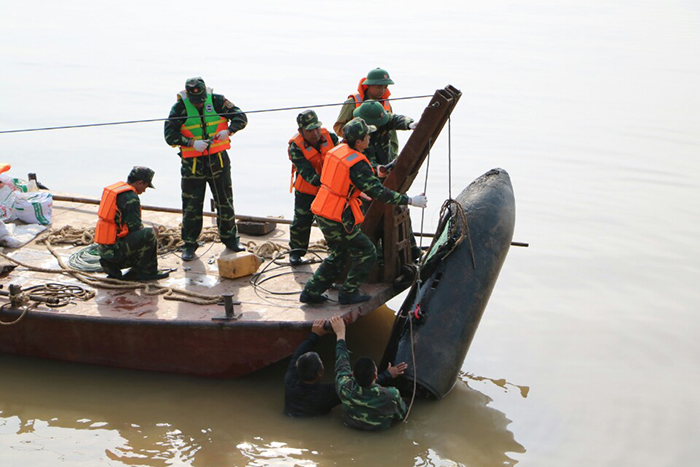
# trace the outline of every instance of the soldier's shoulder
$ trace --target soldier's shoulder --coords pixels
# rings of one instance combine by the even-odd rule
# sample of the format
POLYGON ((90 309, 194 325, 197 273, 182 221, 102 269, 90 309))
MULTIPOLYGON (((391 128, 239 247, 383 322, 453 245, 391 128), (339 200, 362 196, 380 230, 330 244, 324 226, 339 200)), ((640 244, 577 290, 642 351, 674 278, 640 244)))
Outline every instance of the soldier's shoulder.
POLYGON ((184 113, 186 112, 186 108, 184 102, 179 94, 178 96, 177 94, 177 99, 175 103, 172 105, 170 113, 173 114, 179 114, 184 113))
POLYGON ((212 100, 215 106, 216 107, 225 110, 230 110, 236 107, 234 103, 221 94, 217 94, 213 93, 212 96, 212 100))
POLYGON ((122 197, 123 200, 127 201, 131 201, 136 200, 134 201, 139 201, 139 196, 133 191, 129 190, 119 194, 118 196, 122 197))

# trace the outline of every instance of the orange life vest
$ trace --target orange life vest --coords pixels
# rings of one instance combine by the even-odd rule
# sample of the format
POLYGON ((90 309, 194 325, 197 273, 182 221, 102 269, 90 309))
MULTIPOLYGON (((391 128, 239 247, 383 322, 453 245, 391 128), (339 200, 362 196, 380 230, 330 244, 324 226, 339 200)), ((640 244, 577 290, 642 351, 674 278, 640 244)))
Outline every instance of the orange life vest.
MULTIPOLYGON (((333 140, 331 139, 330 134, 325 128, 321 128, 322 137, 320 141, 320 152, 314 147, 306 142, 301 134, 297 133, 296 136, 289 140, 290 146, 293 142, 301 150, 304 156, 312 165, 320 176, 322 170, 323 164, 327 154, 334 146, 333 140)), ((292 163, 292 168, 290 184, 290 194, 292 191, 292 187, 301 193, 315 195, 319 192, 319 187, 314 186, 297 174, 295 179, 296 168, 292 163)))
POLYGON ((118 210, 116 202, 117 195, 130 190, 136 192, 132 186, 124 182, 117 182, 104 188, 98 211, 98 220, 95 231, 95 243, 106 245, 111 245, 116 243, 117 238, 123 238, 129 233, 128 226, 124 223, 118 226, 115 219, 118 210))
MULTIPOLYGON (((366 92, 368 85, 364 85, 363 83, 367 78, 362 78, 359 83, 358 88, 358 92, 347 97, 354 99, 356 108, 360 107, 364 101, 366 92)), ((389 100, 384 100, 389 98, 391 94, 388 88, 385 92, 381 97, 379 102, 381 103, 386 111, 390 113, 393 113, 389 100)))
POLYGON ((370 165, 369 161, 362 153, 350 148, 347 144, 343 143, 330 150, 324 163, 321 175, 321 187, 311 207, 313 213, 324 218, 338 222, 342 222, 342 215, 348 204, 354 216, 355 224, 361 223, 364 219, 359 198, 361 192, 355 187, 350 178, 350 169, 356 164, 363 161, 370 165))

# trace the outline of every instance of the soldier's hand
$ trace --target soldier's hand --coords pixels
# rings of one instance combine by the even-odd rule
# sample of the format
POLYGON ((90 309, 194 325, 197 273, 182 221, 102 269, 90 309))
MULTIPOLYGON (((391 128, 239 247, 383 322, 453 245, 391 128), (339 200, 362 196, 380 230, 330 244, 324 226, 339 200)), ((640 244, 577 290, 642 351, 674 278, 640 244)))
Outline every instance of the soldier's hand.
POLYGON ((196 150, 196 151, 201 152, 205 151, 208 147, 209 146, 209 142, 204 140, 195 140, 192 147, 196 150))
POLYGON ((406 369, 407 369, 407 365, 404 361, 395 366, 392 366, 390 362, 388 365, 387 371, 388 370, 392 378, 394 379, 399 376, 404 374, 406 369))
POLYGON ((408 127, 411 130, 413 130, 417 127, 418 123, 418 122, 413 121, 415 122, 410 123, 408 127))
POLYGON ((361 191, 359 197, 364 200, 368 201, 372 201, 372 198, 369 196, 362 192, 361 191))
POLYGON ((324 326, 326 321, 325 319, 319 319, 314 321, 312 327, 311 331, 319 336, 320 336, 324 335, 328 333, 324 326))
POLYGON ((345 339, 345 324, 342 316, 334 316, 330 321, 333 329, 338 339, 345 339))
POLYGON ((427 204, 428 200, 424 193, 417 195, 409 198, 409 205, 421 208, 427 208, 427 204))
POLYGON ((222 131, 218 132, 215 138, 218 141, 223 141, 229 138, 230 134, 228 129, 224 130, 220 130, 222 131))
POLYGON ((388 169, 383 165, 378 165, 377 168, 377 174, 379 178, 385 178, 388 174, 388 169))

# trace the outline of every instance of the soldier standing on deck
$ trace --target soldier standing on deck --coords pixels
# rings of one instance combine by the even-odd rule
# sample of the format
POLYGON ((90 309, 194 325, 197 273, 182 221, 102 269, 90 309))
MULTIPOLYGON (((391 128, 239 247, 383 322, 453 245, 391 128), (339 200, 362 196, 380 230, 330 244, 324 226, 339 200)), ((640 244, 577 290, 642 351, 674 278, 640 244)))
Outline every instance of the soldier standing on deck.
POLYGON ((298 134, 289 141, 288 154, 293 165, 292 172, 295 201, 294 218, 290 227, 289 258, 290 264, 294 266, 302 263, 302 258, 307 252, 313 216, 311 205, 320 187, 321 171, 327 152, 338 144, 338 137, 324 128, 313 110, 307 110, 297 115, 298 134))
MULTIPOLYGON (((387 113, 393 113, 392 106, 388 100, 391 94, 387 86, 395 84, 385 69, 377 68, 368 72, 366 77, 361 79, 359 83, 357 93, 350 95, 341 108, 339 115, 336 122, 333 127, 338 136, 344 137, 342 130, 345 124, 354 118, 353 111, 362 105, 366 100, 370 99, 379 101, 387 113)), ((399 141, 395 130, 389 132, 390 142, 393 154, 398 154, 399 141)))
POLYGON ((424 194, 411 197, 393 191, 383 186, 375 175, 369 162, 362 152, 368 147, 370 134, 375 128, 366 124, 362 119, 356 118, 346 124, 343 129, 346 142, 329 151, 324 164, 321 176, 321 187, 311 207, 318 225, 325 237, 329 250, 329 254, 306 284, 300 296, 300 301, 304 303, 320 303, 328 299, 323 293, 328 289, 347 263, 350 262, 350 268, 338 296, 341 304, 361 303, 370 299, 369 295, 362 294, 359 288, 366 278, 376 260, 376 250, 370 239, 361 231, 360 224, 364 219, 359 199, 361 192, 386 204, 411 205, 423 208, 427 206, 427 199, 424 194))
POLYGON ((155 172, 149 168, 137 166, 130 171, 126 182, 117 182, 104 189, 98 212, 98 220, 95 232, 95 241, 98 245, 101 266, 109 278, 139 281, 162 279, 169 276, 169 272, 159 272, 157 268, 157 238, 152 228, 143 228, 139 195, 145 192, 146 188, 154 188, 152 181, 155 172), (124 276, 121 270, 128 267, 132 267, 124 276))
POLYGON ((177 94, 177 101, 171 109, 169 117, 164 126, 165 139, 168 144, 180 147, 182 204, 183 213, 182 230, 182 237, 184 244, 182 259, 186 261, 193 260, 198 246, 197 241, 203 225, 203 209, 206 187, 208 183, 217 209, 217 225, 222 243, 228 248, 234 251, 244 251, 244 247, 240 245, 235 221, 229 157, 226 150, 230 148, 229 137, 247 126, 247 117, 240 109, 222 95, 212 93, 200 76, 186 80, 185 89, 177 94))

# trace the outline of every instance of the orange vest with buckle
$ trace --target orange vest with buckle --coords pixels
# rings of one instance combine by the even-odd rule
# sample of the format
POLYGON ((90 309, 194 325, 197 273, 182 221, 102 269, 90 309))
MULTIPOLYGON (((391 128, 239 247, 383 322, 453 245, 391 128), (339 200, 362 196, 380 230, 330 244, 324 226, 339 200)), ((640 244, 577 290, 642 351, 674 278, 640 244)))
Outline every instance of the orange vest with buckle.
POLYGON ((311 210, 314 214, 336 222, 342 222, 342 215, 347 206, 350 206, 356 224, 361 223, 364 219, 359 198, 361 192, 355 187, 350 178, 350 169, 356 164, 363 161, 371 166, 368 160, 362 153, 350 148, 347 144, 343 143, 330 150, 324 163, 321 175, 321 186, 311 206, 311 210))
MULTIPOLYGON (((304 156, 312 165, 318 174, 321 175, 323 164, 327 154, 334 146, 333 140, 331 139, 330 134, 325 128, 321 128, 322 139, 321 137, 320 151, 306 142, 301 134, 298 134, 289 141, 290 146, 293 142, 301 150, 304 156)), ((301 193, 315 195, 319 192, 319 187, 314 186, 297 174, 296 168, 292 163, 292 169, 290 183, 290 194, 292 191, 292 187, 301 193)), ((289 156, 291 161, 291 153, 289 156)))
POLYGON ((124 223, 118 226, 115 221, 115 217, 118 211, 116 201, 118 194, 128 191, 136 191, 132 186, 124 182, 117 182, 104 188, 98 211, 98 220, 95 232, 95 243, 106 245, 116 244, 117 238, 124 238, 129 232, 127 225, 124 223))
MULTIPOLYGON (((354 99, 356 108, 360 107, 364 101, 366 92, 368 86, 363 84, 366 78, 362 78, 358 86, 358 93, 352 94, 347 97, 354 99)), ((385 92, 381 97, 379 102, 381 103, 386 111, 393 114, 393 111, 389 101, 388 100, 391 94, 388 88, 385 92)))

